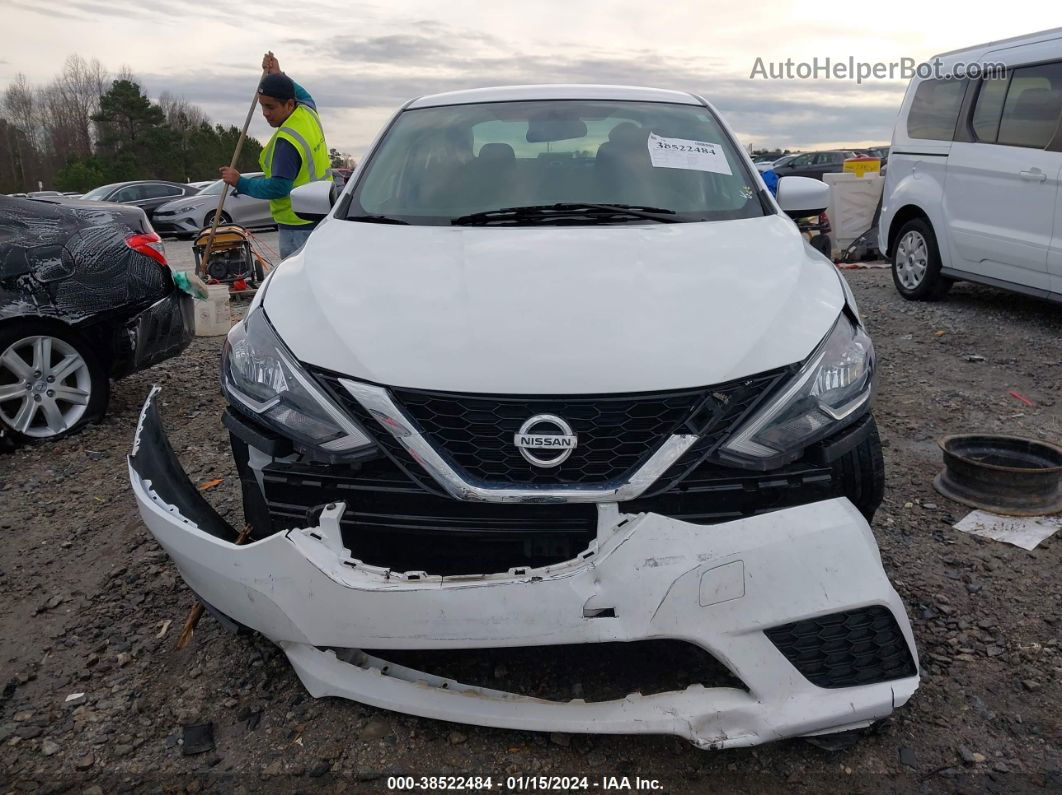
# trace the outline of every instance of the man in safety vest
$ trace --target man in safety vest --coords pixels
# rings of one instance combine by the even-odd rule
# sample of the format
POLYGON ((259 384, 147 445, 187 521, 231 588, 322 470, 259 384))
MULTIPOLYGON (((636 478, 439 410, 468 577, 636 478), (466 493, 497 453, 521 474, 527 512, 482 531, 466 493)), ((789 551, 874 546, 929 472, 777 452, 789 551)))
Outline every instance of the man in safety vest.
POLYGON ((286 258, 301 249, 317 222, 301 218, 293 211, 289 193, 293 188, 318 180, 331 180, 329 151, 314 101, 306 91, 281 71, 278 60, 270 51, 263 58, 262 67, 265 72, 258 89, 258 98, 264 118, 276 131, 261 153, 260 162, 264 177, 242 177, 236 169, 225 167, 220 168, 222 179, 241 193, 257 198, 269 200, 271 215, 278 225, 280 256, 286 258))

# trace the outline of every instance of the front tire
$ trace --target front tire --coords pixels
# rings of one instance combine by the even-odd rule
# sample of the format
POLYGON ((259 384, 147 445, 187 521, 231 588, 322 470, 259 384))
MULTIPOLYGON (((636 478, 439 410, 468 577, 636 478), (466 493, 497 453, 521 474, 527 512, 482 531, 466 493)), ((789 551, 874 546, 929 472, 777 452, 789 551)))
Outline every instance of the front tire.
POLYGON ((824 255, 828 259, 832 260, 832 241, 828 235, 820 233, 815 235, 810 238, 809 243, 812 247, 824 255))
POLYGON ((909 221, 902 227, 897 237, 892 256, 892 272, 894 284, 901 296, 908 300, 934 301, 943 298, 950 288, 953 282, 940 274, 942 264, 936 239, 931 225, 925 219, 917 218, 909 221))
POLYGON ((35 321, 26 321, 0 331, 0 426, 11 443, 22 444, 62 438, 102 415, 109 400, 109 379, 99 360, 84 339, 60 325, 35 321))

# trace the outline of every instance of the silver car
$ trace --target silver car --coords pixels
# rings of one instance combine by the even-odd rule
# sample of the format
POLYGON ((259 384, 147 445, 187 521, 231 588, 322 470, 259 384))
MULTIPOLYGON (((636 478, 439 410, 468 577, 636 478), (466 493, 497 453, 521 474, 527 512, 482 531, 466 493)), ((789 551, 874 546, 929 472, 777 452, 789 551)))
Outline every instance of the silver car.
MULTIPOLYGON (((173 235, 179 238, 190 238, 213 221, 222 189, 228 186, 221 180, 217 180, 196 194, 179 198, 158 208, 153 215, 153 226, 159 234, 173 235)), ((223 223, 235 223, 248 228, 276 225, 270 213, 268 200, 260 199, 243 194, 230 187, 225 202, 221 219, 223 223)), ((261 171, 243 175, 250 177, 262 176, 261 171)))

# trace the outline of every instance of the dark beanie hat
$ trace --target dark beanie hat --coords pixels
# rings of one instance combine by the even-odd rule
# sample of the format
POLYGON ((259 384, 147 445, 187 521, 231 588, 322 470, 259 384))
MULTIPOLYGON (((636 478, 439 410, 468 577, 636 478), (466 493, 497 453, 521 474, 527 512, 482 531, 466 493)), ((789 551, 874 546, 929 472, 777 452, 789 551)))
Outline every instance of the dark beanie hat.
POLYGON ((262 78, 258 91, 259 95, 270 97, 283 101, 295 99, 295 93, 294 84, 291 78, 284 74, 269 74, 262 78))

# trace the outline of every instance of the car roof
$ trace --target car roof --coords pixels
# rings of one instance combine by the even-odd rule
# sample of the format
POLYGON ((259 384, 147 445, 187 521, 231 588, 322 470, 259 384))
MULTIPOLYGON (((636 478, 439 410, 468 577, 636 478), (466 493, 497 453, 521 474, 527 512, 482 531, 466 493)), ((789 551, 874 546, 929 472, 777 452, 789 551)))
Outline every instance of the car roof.
POLYGON ((997 48, 1001 45, 1015 45, 1035 42, 1046 39, 1056 38, 1062 35, 1062 28, 1054 28, 1004 39, 996 40, 969 46, 954 50, 936 54, 933 58, 941 58, 979 50, 989 50, 997 48))
POLYGON ((406 105, 406 109, 490 102, 542 100, 621 100, 701 105, 701 100, 689 93, 662 89, 627 86, 580 84, 545 84, 533 85, 498 86, 448 92, 424 96, 413 100, 406 105))
MULTIPOLYGON (((263 176, 265 172, 258 171, 256 172, 241 172, 241 176, 248 177, 254 177, 263 176)), ((202 181, 204 187, 215 184, 222 180, 217 179, 202 181)), ((184 185, 187 187, 192 186, 192 182, 184 185)))
POLYGON ((141 184, 163 184, 181 187, 187 187, 187 183, 182 183, 161 179, 146 179, 142 180, 137 180, 115 183, 110 187, 122 187, 141 184))

